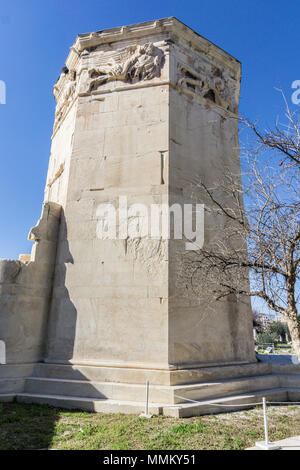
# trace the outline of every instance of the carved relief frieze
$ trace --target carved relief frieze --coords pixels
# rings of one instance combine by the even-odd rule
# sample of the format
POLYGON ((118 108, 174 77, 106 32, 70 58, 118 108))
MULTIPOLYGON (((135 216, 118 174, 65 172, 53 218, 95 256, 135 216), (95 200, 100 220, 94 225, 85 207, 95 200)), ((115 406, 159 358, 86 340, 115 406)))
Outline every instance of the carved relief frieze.
POLYGON ((88 73, 88 85, 86 91, 89 93, 95 90, 100 86, 106 83, 114 81, 120 81, 130 83, 134 83, 145 80, 149 80, 160 76, 161 69, 163 65, 164 57, 163 51, 150 42, 143 45, 133 45, 111 52, 105 52, 100 55, 100 64, 89 68, 88 73))
POLYGON ((237 110, 235 91, 236 86, 235 81, 215 66, 211 65, 200 66, 193 68, 179 63, 178 68, 178 78, 177 85, 188 94, 202 97, 211 101, 223 108, 232 112, 236 112, 237 110))
POLYGON ((55 99, 57 103, 55 115, 55 120, 54 129, 56 128, 65 114, 71 103, 73 99, 75 92, 77 84, 76 77, 76 70, 66 70, 62 75, 53 89, 53 94, 55 99))

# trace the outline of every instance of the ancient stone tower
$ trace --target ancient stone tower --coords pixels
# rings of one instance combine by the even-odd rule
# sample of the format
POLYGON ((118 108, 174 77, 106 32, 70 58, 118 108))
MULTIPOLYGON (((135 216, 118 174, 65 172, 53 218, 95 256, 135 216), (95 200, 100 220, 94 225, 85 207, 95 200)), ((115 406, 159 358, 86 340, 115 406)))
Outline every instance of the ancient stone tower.
MULTIPOLYGON (((202 203, 188 181, 197 174, 209 184, 222 178, 225 166, 229 166, 238 174, 239 168, 237 116, 240 84, 240 62, 172 17, 78 36, 54 89, 56 110, 51 153, 42 216, 37 226, 30 233, 30 238, 35 242, 31 256, 22 256, 19 261, 1 260, 0 265, 0 334, 2 357, 0 392, 4 401, 16 396, 20 400, 107 411, 140 412, 143 408, 145 380, 150 380, 151 411, 185 415, 200 413, 205 409, 175 396, 201 400, 272 387, 277 379, 257 377, 269 373, 268 366, 255 364, 250 306, 227 301, 207 313, 205 304, 199 302, 188 285, 180 281, 181 255, 185 248, 185 240, 140 237, 98 238, 99 206, 103 204, 119 205, 120 197, 126 197, 127 204, 179 204, 202 203), (239 382, 236 378, 248 376, 249 382, 239 382), (226 384, 212 383, 214 379, 227 380, 226 384), (202 387, 207 381, 212 386, 202 387)), ((204 242, 209 233, 204 230, 204 242)))

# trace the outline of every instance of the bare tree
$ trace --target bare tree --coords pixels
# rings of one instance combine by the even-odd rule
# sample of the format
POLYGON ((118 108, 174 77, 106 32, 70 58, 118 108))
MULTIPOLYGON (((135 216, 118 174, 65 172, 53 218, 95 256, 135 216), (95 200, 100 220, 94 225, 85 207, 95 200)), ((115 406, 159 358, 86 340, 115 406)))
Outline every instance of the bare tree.
POLYGON ((233 296, 241 298, 250 297, 257 297, 263 300, 270 309, 282 315, 287 322, 295 352, 300 360, 300 329, 298 321, 298 310, 300 271, 300 148, 300 124, 298 116, 290 111, 286 103, 286 126, 276 123, 272 130, 262 130, 255 124, 242 119, 242 139, 247 140, 241 147, 243 185, 239 174, 233 174, 231 169, 225 170, 224 181, 209 186, 195 177, 192 183, 202 194, 205 204, 207 217, 220 220, 221 231, 215 238, 211 232, 208 237, 209 242, 200 250, 187 253, 185 260, 186 270, 195 289, 205 284, 207 297, 219 300, 233 296))

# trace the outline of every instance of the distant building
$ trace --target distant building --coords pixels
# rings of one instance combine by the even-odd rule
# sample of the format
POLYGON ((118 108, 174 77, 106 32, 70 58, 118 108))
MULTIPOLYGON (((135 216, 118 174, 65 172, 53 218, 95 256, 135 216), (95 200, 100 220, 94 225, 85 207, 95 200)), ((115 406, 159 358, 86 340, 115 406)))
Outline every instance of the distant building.
POLYGON ((285 323, 286 321, 281 314, 273 313, 268 314, 262 313, 256 313, 256 317, 258 321, 258 322, 264 330, 268 328, 269 324, 275 322, 281 322, 285 323))

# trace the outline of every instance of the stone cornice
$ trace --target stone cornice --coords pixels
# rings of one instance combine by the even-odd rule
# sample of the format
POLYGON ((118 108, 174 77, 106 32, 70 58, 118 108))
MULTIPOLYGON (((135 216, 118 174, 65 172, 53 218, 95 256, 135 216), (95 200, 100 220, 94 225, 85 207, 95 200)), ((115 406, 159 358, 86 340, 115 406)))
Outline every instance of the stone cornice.
POLYGON ((132 39, 136 39, 151 35, 158 35, 164 33, 172 33, 186 41, 202 53, 220 62, 232 70, 236 79, 240 80, 240 62, 229 54, 197 33, 174 17, 152 21, 100 31, 78 35, 74 44, 71 48, 66 64, 69 69, 73 68, 78 59, 78 56, 86 49, 94 48, 103 44, 132 39))

